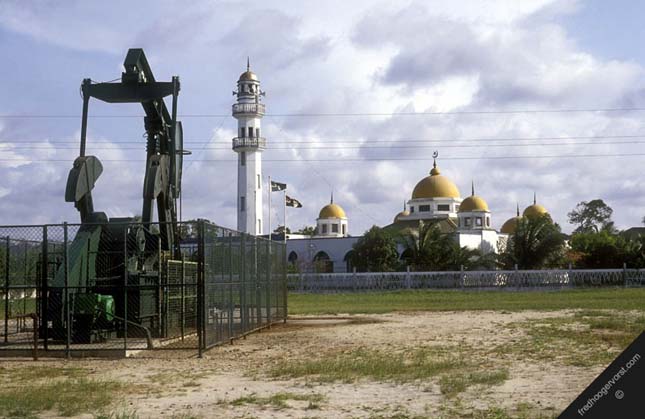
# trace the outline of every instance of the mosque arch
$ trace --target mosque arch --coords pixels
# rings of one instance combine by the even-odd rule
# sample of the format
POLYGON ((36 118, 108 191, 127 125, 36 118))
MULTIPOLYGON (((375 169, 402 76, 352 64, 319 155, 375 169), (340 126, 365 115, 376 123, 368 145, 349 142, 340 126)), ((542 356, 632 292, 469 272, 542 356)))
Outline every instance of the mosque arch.
POLYGON ((325 251, 319 251, 314 257, 313 261, 314 263, 314 270, 319 273, 333 273, 333 262, 329 256, 325 251))
POLYGON ((352 272, 354 268, 352 261, 353 256, 354 254, 354 250, 352 249, 347 252, 344 257, 343 260, 345 263, 347 272, 352 272))

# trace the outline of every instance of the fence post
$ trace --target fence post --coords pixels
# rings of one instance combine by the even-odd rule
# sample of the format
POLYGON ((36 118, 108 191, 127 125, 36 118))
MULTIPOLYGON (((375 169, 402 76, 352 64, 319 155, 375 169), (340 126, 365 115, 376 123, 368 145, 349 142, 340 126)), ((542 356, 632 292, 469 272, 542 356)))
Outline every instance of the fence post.
POLYGON ((7 343, 8 341, 8 333, 9 311, 9 280, 10 258, 10 236, 6 236, 5 269, 5 280, 4 295, 5 299, 4 310, 4 342, 7 343))
POLYGON ((623 273, 623 279, 624 287, 626 287, 628 286, 627 275, 627 266, 625 261, 623 264, 623 270, 622 275, 623 273))
POLYGON ((411 289, 412 287, 411 281, 410 266, 408 265, 406 265, 406 275, 405 279, 406 283, 406 287, 407 289, 411 289))
POLYGON ((279 244, 282 251, 281 265, 282 267, 282 279, 281 283, 283 284, 283 323, 287 323, 288 311, 288 288, 287 265, 287 249, 286 244, 279 244))
POLYGON ((41 268, 41 282, 40 293, 37 292, 37 299, 40 298, 41 304, 40 323, 39 325, 42 329, 42 334, 44 342, 43 347, 46 352, 48 349, 48 321, 49 317, 48 310, 48 254, 48 229, 46 225, 43 228, 42 255, 41 268))
POLYGON ((63 222, 64 236, 64 290, 65 302, 64 306, 66 326, 66 342, 65 351, 67 359, 71 357, 70 349, 71 341, 72 324, 71 321, 70 305, 69 296, 70 298, 69 289, 69 263, 68 259, 69 255, 68 248, 68 226, 67 222, 63 222))
POLYGON ((198 224, 198 273, 197 280, 198 278, 197 295, 197 323, 198 345, 198 357, 202 358, 204 342, 205 338, 203 325, 204 315, 204 294, 203 290, 204 280, 204 272, 205 268, 204 263, 204 221, 199 219, 198 224))
MULTIPOLYGON (((460 266, 460 288, 464 289, 463 288, 465 287, 465 281, 464 268, 463 264, 461 265, 460 266)), ((481 284, 480 285, 481 287, 481 284)))
POLYGON ((272 253, 270 235, 269 236, 269 240, 267 241, 266 262, 265 266, 267 270, 266 275, 267 280, 266 287, 266 317, 269 328, 271 327, 271 298, 270 300, 271 292, 271 284, 272 266, 271 255, 272 253))
POLYGON ((128 257, 127 250, 128 244, 127 240, 128 228, 127 225, 124 229, 124 233, 123 237, 124 243, 124 276, 123 295, 124 299, 123 301, 124 309, 123 314, 124 322, 123 320, 124 336, 124 351, 127 351, 128 322, 128 284, 129 280, 128 267, 128 257))

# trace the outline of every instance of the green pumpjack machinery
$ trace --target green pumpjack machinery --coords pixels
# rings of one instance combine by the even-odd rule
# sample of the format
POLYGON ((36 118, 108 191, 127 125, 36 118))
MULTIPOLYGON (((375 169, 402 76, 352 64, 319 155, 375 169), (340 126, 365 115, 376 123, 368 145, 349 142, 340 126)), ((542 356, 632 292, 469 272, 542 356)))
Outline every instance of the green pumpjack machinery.
POLYGON ((177 120, 177 99, 180 88, 178 77, 173 77, 171 82, 156 82, 142 49, 130 49, 125 59, 121 81, 116 83, 96 83, 84 78, 82 85, 83 109, 79 158, 75 160, 67 180, 65 200, 73 203, 80 213, 81 223, 62 260, 47 287, 46 298, 42 299, 41 313, 45 313, 47 320, 43 323, 39 334, 47 340, 60 341, 70 338, 73 343, 90 343, 123 336, 127 329, 128 335, 164 337, 161 277, 162 260, 180 258, 177 217, 177 201, 181 191, 182 160, 184 155, 181 122, 177 120), (143 189, 143 203, 141 221, 130 218, 108 218, 105 213, 93 211, 92 190, 103 169, 98 157, 85 155, 89 99, 93 97, 109 103, 140 103, 145 111, 146 150, 147 155, 143 189), (164 102, 165 96, 172 96, 172 112, 168 111, 164 102), (159 223, 153 226, 153 206, 156 202, 159 223))

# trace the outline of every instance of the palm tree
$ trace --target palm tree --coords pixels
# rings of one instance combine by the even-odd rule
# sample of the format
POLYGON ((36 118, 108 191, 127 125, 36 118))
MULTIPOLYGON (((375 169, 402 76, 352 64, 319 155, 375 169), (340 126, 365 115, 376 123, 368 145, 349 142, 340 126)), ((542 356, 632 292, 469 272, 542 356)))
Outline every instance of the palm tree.
POLYGON ((402 241, 405 248, 404 255, 407 263, 416 271, 433 271, 458 270, 462 267, 468 269, 476 265, 482 253, 478 250, 460 246, 450 235, 442 233, 438 226, 434 223, 426 223, 420 221, 418 229, 411 229, 405 232, 402 237, 402 241))
POLYGON ((505 248, 499 256, 499 262, 504 268, 511 269, 516 266, 522 269, 539 269, 558 265, 563 254, 564 244, 564 237, 558 225, 554 223, 546 213, 545 215, 538 217, 525 217, 519 220, 514 234, 509 237, 505 248))

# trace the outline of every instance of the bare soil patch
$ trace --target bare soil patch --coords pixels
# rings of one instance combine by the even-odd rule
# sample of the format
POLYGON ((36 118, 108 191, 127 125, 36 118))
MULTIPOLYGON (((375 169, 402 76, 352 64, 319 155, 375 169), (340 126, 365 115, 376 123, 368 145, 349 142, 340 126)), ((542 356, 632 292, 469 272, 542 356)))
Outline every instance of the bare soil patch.
MULTIPOLYGON (((604 357, 589 365, 575 365, 557 354, 567 341, 555 334, 543 347, 535 343, 536 336, 544 340, 544 328, 571 328, 586 333, 578 310, 502 312, 498 311, 413 312, 372 315, 298 316, 272 328, 206 352, 203 359, 194 358, 192 353, 175 351, 143 352, 137 357, 123 360, 88 360, 0 361, 0 371, 5 378, 34 367, 82 369, 88 379, 123 382, 128 390, 101 416, 96 412, 76 416, 89 418, 100 417, 178 418, 412 418, 423 417, 456 418, 555 417, 594 379, 607 363, 604 357), (333 365, 345 365, 355 357, 363 366, 338 379, 325 375, 326 359, 333 365), (442 368, 416 373, 409 365, 431 368, 434 361, 447 363, 442 368), (369 358, 374 356, 375 370, 371 372, 369 358), (540 335, 536 335, 532 325, 539 325, 540 335), (289 365, 303 367, 291 371, 289 365)), ((565 349, 583 354, 591 348, 571 346, 565 349)), ((45 412, 43 417, 57 417, 57 412, 45 412)), ((617 348, 597 348, 605 351, 617 348)))

